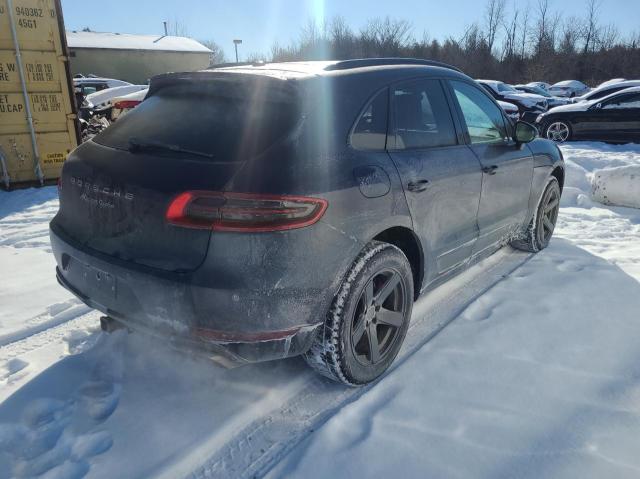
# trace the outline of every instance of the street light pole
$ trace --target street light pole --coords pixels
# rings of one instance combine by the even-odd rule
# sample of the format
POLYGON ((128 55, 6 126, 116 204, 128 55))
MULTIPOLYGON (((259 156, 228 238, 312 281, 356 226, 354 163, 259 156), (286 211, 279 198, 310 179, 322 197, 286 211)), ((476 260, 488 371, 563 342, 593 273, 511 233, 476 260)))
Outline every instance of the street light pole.
POLYGON ((233 41, 235 49, 236 63, 240 62, 239 61, 238 56, 238 45, 243 43, 241 39, 234 39, 233 41))

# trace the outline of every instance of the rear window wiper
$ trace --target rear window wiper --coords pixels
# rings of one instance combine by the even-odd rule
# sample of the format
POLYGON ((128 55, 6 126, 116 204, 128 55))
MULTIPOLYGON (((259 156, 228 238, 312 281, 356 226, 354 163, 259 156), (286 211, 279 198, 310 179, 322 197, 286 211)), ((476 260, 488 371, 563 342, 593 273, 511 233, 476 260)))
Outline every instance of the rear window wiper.
POLYGON ((195 150, 184 148, 178 145, 152 141, 144 141, 131 137, 128 142, 129 146, 128 150, 133 153, 152 150, 164 150, 179 153, 181 153, 213 159, 214 157, 212 154, 195 150))

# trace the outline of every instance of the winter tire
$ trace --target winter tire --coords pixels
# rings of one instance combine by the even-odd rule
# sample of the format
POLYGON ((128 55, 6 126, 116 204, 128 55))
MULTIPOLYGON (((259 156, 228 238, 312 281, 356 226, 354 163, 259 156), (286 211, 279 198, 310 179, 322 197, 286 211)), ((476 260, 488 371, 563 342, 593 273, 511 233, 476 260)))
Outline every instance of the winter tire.
POLYGON ((527 229, 525 238, 517 240, 511 243, 513 247, 530 252, 537 252, 547 247, 552 236, 558 216, 561 194, 558 181, 555 177, 551 177, 548 182, 539 202, 536 212, 527 229))
POLYGON ((319 330, 310 349, 305 355, 306 362, 322 375, 351 386, 363 385, 375 380, 385 372, 396 357, 408 329, 413 303, 413 278, 410 264, 401 250, 391 244, 373 241, 366 246, 353 263, 334 299, 324 324, 319 330))

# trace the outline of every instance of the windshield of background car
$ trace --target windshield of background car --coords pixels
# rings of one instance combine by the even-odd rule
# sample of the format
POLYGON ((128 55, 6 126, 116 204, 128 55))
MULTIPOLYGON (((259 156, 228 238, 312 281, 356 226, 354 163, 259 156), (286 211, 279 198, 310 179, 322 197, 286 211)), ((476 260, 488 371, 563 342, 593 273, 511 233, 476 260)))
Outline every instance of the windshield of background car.
POLYGON ((213 161, 231 162, 244 160, 260 153, 290 133, 300 119, 299 103, 293 87, 289 93, 278 87, 271 87, 268 82, 224 82, 214 81, 185 82, 168 85, 160 88, 132 111, 92 140, 105 146, 121 149, 129 149, 131 138, 142 143, 154 142, 172 145, 180 149, 210 154, 213 161))
POLYGON ((498 91, 501 92, 510 92, 517 91, 512 87, 504 83, 498 83, 498 91))

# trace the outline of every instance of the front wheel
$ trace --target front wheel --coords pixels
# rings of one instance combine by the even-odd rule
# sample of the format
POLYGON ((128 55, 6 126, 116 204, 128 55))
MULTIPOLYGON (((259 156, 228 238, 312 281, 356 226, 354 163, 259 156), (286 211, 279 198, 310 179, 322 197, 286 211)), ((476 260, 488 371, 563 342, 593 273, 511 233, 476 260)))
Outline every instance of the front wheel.
POLYGON ((570 140, 572 132, 569 124, 564 121, 557 120, 548 124, 544 130, 544 136, 548 139, 560 143, 570 140))
POLYGON ((561 192, 558 181, 555 177, 551 177, 548 182, 539 202, 536 212, 527 229, 525 237, 517 240, 511 243, 515 248, 531 252, 537 252, 547 247, 553 234, 559 211, 561 192))
POLYGON ((318 372, 331 379, 353 386, 366 384, 376 379, 386 371, 396 357, 408 329, 413 303, 413 280, 411 268, 407 259, 401 250, 391 244, 374 241, 366 246, 354 262, 334 299, 324 324, 319 330, 310 349, 305 355, 306 362, 318 372))

